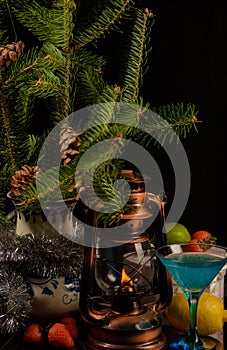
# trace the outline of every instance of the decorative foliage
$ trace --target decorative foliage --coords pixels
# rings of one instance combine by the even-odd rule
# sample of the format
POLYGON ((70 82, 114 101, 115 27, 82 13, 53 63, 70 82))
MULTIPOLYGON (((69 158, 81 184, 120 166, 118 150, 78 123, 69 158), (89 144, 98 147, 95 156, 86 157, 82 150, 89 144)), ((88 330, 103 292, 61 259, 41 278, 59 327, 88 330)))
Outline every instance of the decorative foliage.
POLYGON ((118 26, 119 22, 122 17, 134 4, 134 0, 108 0, 104 2, 101 0, 96 3, 96 6, 92 6, 89 12, 89 16, 87 16, 87 13, 83 14, 79 19, 78 27, 75 32, 75 37, 74 41, 76 45, 76 48, 80 48, 98 39, 103 36, 111 30, 112 30, 114 26, 118 26))
POLYGON ((151 110, 155 113, 161 117, 158 121, 156 117, 154 118, 146 119, 140 118, 140 123, 137 125, 143 128, 143 123, 145 122, 147 132, 155 136, 155 139, 151 138, 150 135, 145 135, 140 133, 134 134, 135 139, 142 145, 146 147, 152 143, 155 144, 163 145, 166 143, 177 142, 179 138, 186 137, 193 127, 197 132, 197 124, 202 122, 196 118, 198 113, 195 105, 190 103, 186 105, 183 103, 178 103, 176 104, 170 104, 158 107, 152 107, 151 110), (170 127, 175 131, 175 135, 169 131, 171 131, 170 127), (175 136, 175 139, 172 138, 175 136))
POLYGON ((150 50, 146 47, 147 41, 146 39, 149 37, 151 26, 151 19, 145 11, 141 9, 136 9, 131 13, 132 17, 132 21, 127 25, 131 28, 127 30, 128 39, 125 39, 126 42, 123 53, 123 62, 121 70, 122 76, 121 85, 127 87, 123 95, 123 101, 130 102, 136 102, 138 97, 140 86, 141 84, 146 61, 145 60, 146 55, 144 53, 150 50))
MULTIPOLYGON (((140 89, 143 77, 147 69, 148 57, 151 47, 151 31, 154 21, 154 14, 146 1, 130 0, 85 1, 76 3, 71 0, 55 0, 51 1, 37 0, 23 0, 19 2, 2 0, 0 4, 0 121, 1 125, 0 136, 0 211, 4 217, 8 210, 7 195, 11 187, 11 177, 24 166, 36 166, 42 144, 51 130, 73 112, 87 106, 109 102, 126 102, 147 107, 140 95, 140 89), (122 52, 119 56, 108 57, 106 48, 122 52)), ((54 183, 56 169, 50 169, 43 185, 48 191, 47 196, 54 195, 54 189, 59 185, 64 199, 75 195, 80 186, 74 183, 74 172, 80 158, 94 143, 102 140, 106 137, 116 140, 115 147, 106 150, 106 156, 117 157, 121 151, 121 139, 126 138, 141 142, 142 145, 150 144, 153 140, 140 133, 135 127, 123 125, 108 125, 109 111, 104 109, 102 119, 104 124, 86 131, 71 143, 67 142, 67 150, 62 143, 62 135, 59 135, 59 153, 64 157, 59 174, 60 184, 54 183)), ((168 128, 162 127, 169 122, 179 136, 185 136, 197 122, 187 105, 182 108, 174 107, 162 109, 163 125, 150 125, 151 130, 157 128, 161 144, 167 140, 168 128)), ((38 205, 38 198, 34 184, 29 182, 29 186, 22 186, 17 200, 30 209, 38 205)), ((103 176, 96 177, 95 181, 100 189, 104 180, 104 188, 112 187, 112 183, 103 176)), ((110 175, 115 177, 119 166, 117 162, 112 162, 110 175)), ((98 171, 99 175, 106 170, 106 165, 98 171)), ((109 194, 113 193, 114 188, 110 188, 109 194)), ((71 132, 77 133, 77 129, 71 132)))

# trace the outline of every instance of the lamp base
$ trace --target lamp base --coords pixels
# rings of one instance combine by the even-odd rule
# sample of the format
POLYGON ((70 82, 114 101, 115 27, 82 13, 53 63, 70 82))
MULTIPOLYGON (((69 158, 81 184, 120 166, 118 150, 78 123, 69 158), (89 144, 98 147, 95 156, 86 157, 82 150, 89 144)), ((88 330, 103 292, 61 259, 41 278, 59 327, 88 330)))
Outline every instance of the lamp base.
POLYGON ((127 344, 107 343, 95 338, 90 334, 88 336, 86 340, 87 349, 90 350, 101 350, 105 349, 114 350, 162 350, 167 349, 167 344, 166 337, 164 333, 161 333, 159 337, 149 342, 140 343, 132 344, 133 343, 127 344))
POLYGON ((165 349, 166 343, 167 345, 166 337, 162 331, 160 319, 149 309, 144 305, 140 308, 132 309, 126 313, 121 314, 116 312, 110 315, 109 320, 101 324, 89 325, 88 335, 86 341, 88 350, 100 350, 104 349, 121 350, 158 350, 165 349))

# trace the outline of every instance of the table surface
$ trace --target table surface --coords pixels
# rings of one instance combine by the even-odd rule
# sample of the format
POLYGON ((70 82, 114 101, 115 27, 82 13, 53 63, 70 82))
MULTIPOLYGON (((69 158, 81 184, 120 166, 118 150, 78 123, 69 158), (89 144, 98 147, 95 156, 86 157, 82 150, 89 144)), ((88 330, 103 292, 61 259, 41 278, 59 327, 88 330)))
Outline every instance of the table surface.
MULTIPOLYGON (((24 344, 23 340, 21 336, 15 336, 7 337, 0 334, 0 350, 31 350, 31 345, 29 344, 24 344)), ((32 350, 63 350, 63 349, 50 346, 49 344, 43 344, 41 345, 32 345, 32 350)), ((79 338, 76 342, 75 350, 87 350, 86 345, 85 345, 83 340, 79 338)), ((173 334, 177 331, 172 328, 173 327, 164 326, 163 328, 164 332, 167 336, 167 339, 169 334, 173 334)), ((225 277, 225 283, 224 304, 226 310, 227 308, 227 274, 225 277)), ((224 335, 223 344, 227 344, 227 322, 226 322, 223 327, 224 331, 224 335)), ((83 329, 81 333, 83 335, 85 331, 83 329)))
MULTIPOLYGON (((7 339, 5 336, 5 339, 1 337, 0 338, 0 350, 53 350, 66 350, 64 349, 59 347, 57 348, 52 346, 48 344, 36 344, 38 345, 25 344, 21 336, 11 336, 13 337, 7 339)), ((163 326, 163 330, 167 337, 167 341, 170 337, 175 336, 180 334, 170 326, 163 326)), ((80 338, 75 341, 75 350, 87 350, 87 348, 83 340, 83 339, 80 338)), ((168 345, 166 349, 167 350, 168 349, 168 345)))

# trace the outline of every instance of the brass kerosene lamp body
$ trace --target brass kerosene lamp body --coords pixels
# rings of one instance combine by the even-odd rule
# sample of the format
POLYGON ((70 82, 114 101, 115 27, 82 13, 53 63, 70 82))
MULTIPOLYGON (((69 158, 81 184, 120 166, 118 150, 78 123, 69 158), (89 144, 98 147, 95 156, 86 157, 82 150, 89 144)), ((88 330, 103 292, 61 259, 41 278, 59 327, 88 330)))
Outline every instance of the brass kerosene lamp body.
POLYGON ((147 349, 145 350, 164 349, 166 345, 166 339, 161 327, 160 318, 161 311, 165 309, 172 297, 172 289, 169 275, 156 258, 155 249, 166 242, 163 232, 164 216, 164 203, 160 196, 149 193, 145 193, 146 206, 142 205, 141 212, 137 206, 135 212, 127 212, 123 215, 121 224, 125 224, 124 229, 130 239, 117 242, 105 248, 99 247, 98 240, 93 247, 85 247, 83 264, 80 303, 81 314, 87 326, 87 330, 85 342, 89 350, 113 349, 124 350, 147 349), (159 212, 152 224, 147 231, 143 233, 144 221, 149 219, 155 212, 159 212))

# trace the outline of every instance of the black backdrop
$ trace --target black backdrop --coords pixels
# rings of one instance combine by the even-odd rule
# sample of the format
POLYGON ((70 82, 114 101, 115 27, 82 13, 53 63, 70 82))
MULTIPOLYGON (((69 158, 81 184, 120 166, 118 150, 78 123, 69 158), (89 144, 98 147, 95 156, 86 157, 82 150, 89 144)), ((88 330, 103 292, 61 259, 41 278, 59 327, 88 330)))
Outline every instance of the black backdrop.
MULTIPOLYGON (((173 102, 190 102, 196 104, 199 111, 198 117, 203 123, 198 125, 199 132, 191 132, 186 139, 182 141, 188 157, 191 171, 191 189, 189 199, 184 212, 179 221, 187 227, 191 233, 200 229, 207 230, 217 237, 219 244, 227 245, 227 229, 225 221, 227 217, 226 190, 226 143, 227 136, 225 124, 226 110, 225 106, 227 96, 226 84, 225 55, 226 33, 224 20, 226 12, 225 0, 209 1, 200 1, 165 0, 152 3, 156 19, 152 31, 152 51, 149 58, 149 69, 144 78, 142 94, 151 104, 155 106, 173 102)), ((171 176, 167 179, 166 192, 171 196, 171 176)))

